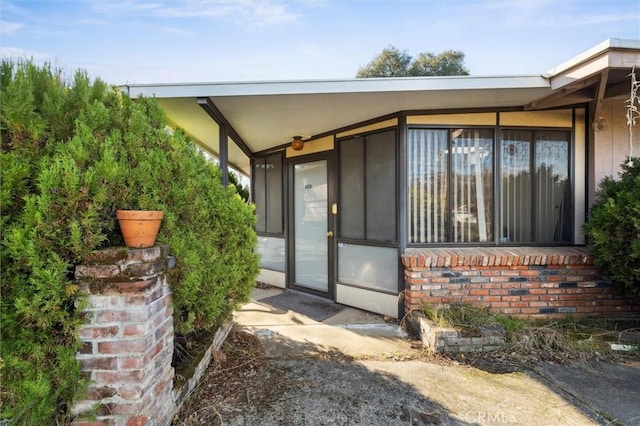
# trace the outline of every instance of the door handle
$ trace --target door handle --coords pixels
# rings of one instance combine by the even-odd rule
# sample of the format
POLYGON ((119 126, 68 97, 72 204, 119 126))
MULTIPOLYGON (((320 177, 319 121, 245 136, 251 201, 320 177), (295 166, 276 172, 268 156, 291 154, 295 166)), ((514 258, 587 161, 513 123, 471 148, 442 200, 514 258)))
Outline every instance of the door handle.
POLYGON ((334 234, 332 231, 328 231, 326 235, 327 235, 327 237, 331 238, 335 235, 334 234))

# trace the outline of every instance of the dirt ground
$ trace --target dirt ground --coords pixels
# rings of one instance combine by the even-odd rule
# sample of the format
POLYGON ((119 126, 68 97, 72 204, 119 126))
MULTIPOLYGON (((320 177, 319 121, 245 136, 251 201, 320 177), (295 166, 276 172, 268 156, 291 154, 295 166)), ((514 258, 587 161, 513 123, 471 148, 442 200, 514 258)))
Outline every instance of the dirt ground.
MULTIPOLYGON (((372 373, 348 357, 336 352, 274 359, 266 358, 264 350, 257 337, 245 332, 233 331, 229 336, 215 362, 210 367, 192 396, 183 406, 174 422, 173 426, 200 425, 293 425, 316 424, 339 425, 378 425, 384 419, 384 425, 412 425, 449 424, 446 413, 430 402, 425 400, 411 387, 391 378, 372 373), (315 377, 319 380, 308 380, 315 377)), ((416 350, 415 357, 421 357, 422 350, 416 350)))
MULTIPOLYGON (((237 330, 231 333, 190 398, 183 406, 173 422, 173 426, 202 425, 440 425, 480 424, 475 422, 465 422, 450 417, 447 410, 434 401, 426 399, 412 386, 388 374, 373 372, 358 361, 338 352, 329 352, 268 358, 257 336, 237 330)), ((364 360, 391 362, 425 362, 438 365, 443 369, 452 366, 491 373, 506 373, 530 370, 532 365, 542 360, 534 354, 522 359, 509 354, 469 355, 452 358, 430 354, 416 344, 414 350, 396 359, 364 360)), ((594 360, 618 361, 625 357, 609 355, 594 360)))

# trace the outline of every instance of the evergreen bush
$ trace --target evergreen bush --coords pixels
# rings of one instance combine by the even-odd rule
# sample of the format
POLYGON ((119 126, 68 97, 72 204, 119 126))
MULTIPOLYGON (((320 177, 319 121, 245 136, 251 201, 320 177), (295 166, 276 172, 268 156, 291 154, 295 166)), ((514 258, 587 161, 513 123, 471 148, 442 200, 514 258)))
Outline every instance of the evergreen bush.
POLYGON ((640 158, 626 160, 621 166, 622 170, 618 180, 608 177, 602 180, 596 196, 596 201, 591 208, 588 221, 584 227, 587 238, 587 245, 594 255, 597 265, 603 272, 605 277, 625 293, 640 301, 640 158))
POLYGON ((167 132, 165 115, 154 99, 133 101, 118 90, 98 80, 92 82, 82 70, 67 82, 60 71, 26 62, 2 61, 0 72, 1 191, 0 195, 1 317, 2 343, 0 356, 2 404, 0 416, 17 424, 48 424, 69 422, 69 409, 87 388, 75 356, 81 345, 77 331, 82 322, 83 296, 74 282, 74 268, 90 251, 123 244, 115 216, 116 209, 158 209, 166 212, 157 242, 168 244, 178 263, 169 277, 174 294, 174 325, 179 334, 211 329, 228 317, 239 304, 247 299, 258 270, 252 208, 238 194, 234 186, 222 187, 219 168, 208 162, 181 131, 167 132))

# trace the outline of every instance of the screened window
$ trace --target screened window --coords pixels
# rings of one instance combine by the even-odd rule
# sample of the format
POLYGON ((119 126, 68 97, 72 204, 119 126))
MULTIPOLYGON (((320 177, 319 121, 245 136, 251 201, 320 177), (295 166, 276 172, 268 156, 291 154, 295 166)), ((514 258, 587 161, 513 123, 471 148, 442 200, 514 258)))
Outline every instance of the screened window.
POLYGON ((410 129, 408 134, 409 162, 408 178, 409 184, 409 210, 410 242, 416 243, 455 242, 484 242, 493 240, 493 131, 488 129, 410 129))
POLYGON ((570 242, 572 233, 569 174, 570 132, 553 131, 503 130, 501 135, 502 143, 502 192, 501 197, 502 219, 501 242, 570 242))
POLYGON ((256 224, 256 231, 262 233, 283 234, 283 163, 281 154, 277 153, 263 158, 256 159, 253 172, 254 180, 253 188, 257 219, 256 224))
POLYGON ((396 242, 396 132, 392 130, 344 140, 340 142, 340 200, 339 209, 340 237, 347 239, 369 240, 384 242, 396 242))
POLYGON ((490 129, 415 129, 408 130, 408 207, 410 243, 477 242, 493 242, 497 240, 503 243, 534 242, 538 243, 571 242, 572 234, 569 169, 570 149, 570 131, 502 130, 498 141, 494 144, 494 131, 490 129), (494 213, 494 196, 498 201, 499 210, 494 213), (499 161, 495 160, 494 147, 499 153, 499 161), (499 170, 493 170, 496 163, 499 170))

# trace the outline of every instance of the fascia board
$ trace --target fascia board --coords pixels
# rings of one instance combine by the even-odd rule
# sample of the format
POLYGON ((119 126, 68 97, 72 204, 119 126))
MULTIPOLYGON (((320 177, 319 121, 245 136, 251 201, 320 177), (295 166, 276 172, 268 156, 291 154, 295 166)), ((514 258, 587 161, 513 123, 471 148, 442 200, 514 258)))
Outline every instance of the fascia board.
POLYGON ((168 98, 201 97, 223 97, 273 95, 320 94, 372 93, 462 90, 494 90, 532 88, 549 88, 549 81, 540 75, 526 76, 471 77, 467 76, 454 77, 393 78, 299 81, 242 82, 228 83, 161 84, 153 85, 144 84, 120 86, 131 98, 145 97, 168 98))

